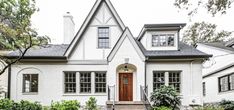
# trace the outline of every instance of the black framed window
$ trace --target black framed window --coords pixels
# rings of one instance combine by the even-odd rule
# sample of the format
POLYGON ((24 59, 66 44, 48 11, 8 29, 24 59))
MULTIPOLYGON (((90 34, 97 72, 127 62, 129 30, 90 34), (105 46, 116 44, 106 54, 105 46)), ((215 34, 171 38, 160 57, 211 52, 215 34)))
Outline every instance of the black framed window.
POLYGON ((219 80, 219 90, 220 92, 224 92, 229 90, 229 83, 228 85, 229 81, 227 80, 229 80, 228 76, 222 76, 224 77, 220 77, 219 80))
POLYGON ((204 82, 202 83, 203 91, 203 96, 206 96, 206 83, 204 82))
POLYGON ((219 92, 223 92, 227 91, 234 90, 234 73, 230 74, 229 74, 218 78, 219 88, 219 92))
POLYGON ((234 90, 234 74, 232 74, 229 76, 230 80, 230 90, 234 90))
POLYGON ((95 72, 95 92, 98 93, 105 93, 106 91, 106 72, 95 72))
POLYGON ((98 27, 98 48, 109 48, 109 27, 98 27))
POLYGON ((174 46, 175 39, 175 35, 173 34, 155 34, 157 35, 152 35, 152 47, 161 47, 170 46, 174 46))
POLYGON ((64 88, 65 86, 64 92, 67 93, 76 93, 76 72, 64 72, 64 88))
POLYGON ((177 92, 180 92, 180 83, 181 85, 180 76, 180 72, 169 72, 169 86, 171 86, 175 88, 177 92))
POLYGON ((91 72, 80 72, 80 93, 91 93, 91 72))
POLYGON ((31 92, 38 92, 38 74, 23 74, 23 91, 24 93, 31 92))
POLYGON ((165 72, 154 71, 153 74, 153 90, 159 89, 161 87, 159 86, 165 85, 165 72))

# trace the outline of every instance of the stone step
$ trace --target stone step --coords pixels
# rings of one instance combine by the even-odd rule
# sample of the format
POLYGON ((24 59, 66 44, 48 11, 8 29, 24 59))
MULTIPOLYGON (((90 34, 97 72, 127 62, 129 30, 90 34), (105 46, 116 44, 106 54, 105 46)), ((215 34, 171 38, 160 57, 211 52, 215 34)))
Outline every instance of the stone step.
MULTIPOLYGON (((139 101, 116 101, 115 103, 114 110, 145 110, 145 108, 143 104, 143 102, 139 101)), ((108 101, 106 102, 107 106, 107 110, 113 110, 113 106, 112 108, 113 102, 112 101, 108 101)))

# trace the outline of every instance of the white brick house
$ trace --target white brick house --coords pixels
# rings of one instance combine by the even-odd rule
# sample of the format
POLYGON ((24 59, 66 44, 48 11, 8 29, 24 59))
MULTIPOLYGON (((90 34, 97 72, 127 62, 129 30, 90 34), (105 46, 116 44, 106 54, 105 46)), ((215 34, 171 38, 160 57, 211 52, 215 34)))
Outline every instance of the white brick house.
MULTIPOLYGON (((109 87, 111 92, 109 96, 118 101, 141 101, 141 86, 148 86, 148 95, 161 85, 173 85, 180 93, 182 97, 182 105, 186 106, 193 105, 202 105, 202 62, 210 56, 198 50, 179 41, 179 32, 186 24, 145 24, 139 36, 135 37, 131 34, 130 29, 125 26, 112 5, 109 0, 97 0, 80 29, 73 38, 72 34, 72 30, 65 30, 70 32, 65 33, 65 44, 57 45, 50 45, 46 48, 34 48, 28 51, 21 63, 11 66, 9 73, 10 84, 8 88, 10 92, 9 97, 14 100, 25 100, 38 101, 48 106, 52 101, 78 99, 83 106, 90 96, 94 96, 98 101, 98 105, 105 105, 108 98, 109 87), (113 97, 113 92, 115 93, 113 97)), ((73 27, 72 17, 66 14, 65 21, 69 28, 73 27)), ((17 57, 18 53, 14 52, 8 55, 12 58, 17 57)))

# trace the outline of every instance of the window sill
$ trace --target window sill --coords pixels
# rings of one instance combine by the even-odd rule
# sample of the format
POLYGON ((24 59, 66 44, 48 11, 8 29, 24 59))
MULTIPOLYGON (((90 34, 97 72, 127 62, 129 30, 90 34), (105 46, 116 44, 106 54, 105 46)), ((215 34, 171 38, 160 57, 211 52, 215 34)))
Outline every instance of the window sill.
POLYGON ((218 95, 230 93, 233 93, 234 91, 234 90, 230 90, 226 91, 218 92, 218 95))
POLYGON ((38 92, 29 92, 27 93, 22 93, 22 95, 38 95, 38 92))

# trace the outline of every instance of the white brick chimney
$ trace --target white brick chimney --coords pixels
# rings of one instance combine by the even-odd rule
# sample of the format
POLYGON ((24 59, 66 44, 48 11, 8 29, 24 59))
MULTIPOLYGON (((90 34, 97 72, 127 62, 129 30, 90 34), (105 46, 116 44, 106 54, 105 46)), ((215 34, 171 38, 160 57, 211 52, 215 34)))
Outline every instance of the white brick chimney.
POLYGON ((63 17, 64 21, 64 28, 63 26, 64 30, 63 28, 64 33, 63 44, 70 44, 72 40, 74 37, 75 30, 74 30, 75 28, 75 24, 73 20, 73 16, 69 13, 71 12, 67 12, 66 15, 65 13, 63 17))

